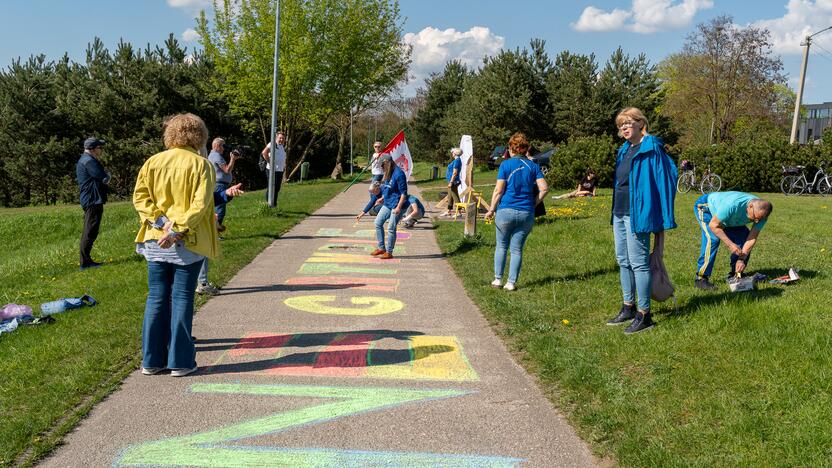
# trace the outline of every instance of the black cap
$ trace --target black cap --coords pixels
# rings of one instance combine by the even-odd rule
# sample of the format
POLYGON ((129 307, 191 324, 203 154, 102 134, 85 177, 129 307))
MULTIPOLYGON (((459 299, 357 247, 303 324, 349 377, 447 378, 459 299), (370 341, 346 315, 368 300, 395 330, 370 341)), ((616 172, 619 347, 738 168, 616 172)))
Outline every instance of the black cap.
POLYGON ((101 139, 98 139, 94 137, 89 137, 91 138, 87 138, 84 142, 84 149, 95 149, 101 147, 105 145, 105 141, 101 139))

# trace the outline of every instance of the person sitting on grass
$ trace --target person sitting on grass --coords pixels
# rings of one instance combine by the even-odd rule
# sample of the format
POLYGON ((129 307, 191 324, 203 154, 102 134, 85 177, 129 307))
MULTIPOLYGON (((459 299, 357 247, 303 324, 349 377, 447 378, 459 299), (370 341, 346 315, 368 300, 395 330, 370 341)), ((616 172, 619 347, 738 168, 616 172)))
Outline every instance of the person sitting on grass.
POLYGON ((598 179, 593 169, 589 169, 586 174, 586 175, 579 183, 575 191, 552 197, 554 199, 576 198, 579 197, 595 196, 596 194, 597 183, 598 179))
POLYGON ((375 226, 378 248, 370 254, 381 259, 392 259, 397 235, 397 224, 403 216, 408 206, 407 180, 406 175, 395 163, 389 154, 385 154, 379 159, 384 173, 380 188, 383 201, 375 220, 375 226), (386 243, 384 225, 388 221, 386 243))
POLYGON ((407 216, 401 220, 406 229, 411 229, 420 218, 424 217, 425 209, 419 198, 413 195, 408 195, 408 202, 410 205, 407 216))
POLYGON ((694 206, 694 213, 702 233, 700 255, 698 260, 695 286, 700 289, 711 290, 716 287, 709 281, 721 240, 731 252, 730 261, 731 272, 729 278, 741 273, 745 270, 752 250, 760 233, 773 209, 770 202, 744 192, 730 191, 705 194, 698 198, 694 206), (746 225, 752 223, 750 231, 746 225))

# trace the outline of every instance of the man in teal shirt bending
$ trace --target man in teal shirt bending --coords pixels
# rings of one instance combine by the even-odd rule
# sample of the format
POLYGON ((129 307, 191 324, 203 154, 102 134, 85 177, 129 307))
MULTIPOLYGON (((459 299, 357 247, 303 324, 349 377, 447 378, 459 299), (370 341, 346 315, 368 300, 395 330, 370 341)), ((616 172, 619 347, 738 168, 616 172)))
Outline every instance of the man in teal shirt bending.
POLYGON ((694 213, 702 233, 701 248, 697 266, 697 278, 694 285, 700 289, 710 290, 716 287, 709 281, 720 242, 724 242, 730 251, 731 276, 742 273, 746 267, 752 249, 773 208, 770 202, 744 192, 728 191, 730 192, 716 192, 703 195, 695 202, 694 213), (752 223, 751 230, 745 225, 752 223))

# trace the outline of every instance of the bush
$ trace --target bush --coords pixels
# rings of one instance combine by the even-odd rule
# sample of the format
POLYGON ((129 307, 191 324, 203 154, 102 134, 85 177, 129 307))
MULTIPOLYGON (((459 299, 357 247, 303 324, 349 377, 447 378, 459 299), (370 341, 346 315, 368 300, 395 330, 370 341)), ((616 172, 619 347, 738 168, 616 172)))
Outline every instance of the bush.
POLYGON ((615 162, 616 144, 610 136, 592 136, 572 138, 558 146, 550 162, 550 170, 546 177, 547 181, 552 188, 574 188, 585 175, 588 168, 594 169, 599 179, 599 186, 608 187, 612 185, 615 162))
POLYGON ((709 163, 711 171, 721 176, 723 181, 722 190, 736 190, 754 192, 779 192, 783 166, 800 165, 806 166, 809 179, 822 161, 832 161, 830 148, 811 145, 807 146, 790 145, 786 139, 774 137, 765 137, 758 140, 741 143, 725 143, 704 147, 690 147, 684 151, 679 159, 687 159, 697 164, 697 176, 709 163))

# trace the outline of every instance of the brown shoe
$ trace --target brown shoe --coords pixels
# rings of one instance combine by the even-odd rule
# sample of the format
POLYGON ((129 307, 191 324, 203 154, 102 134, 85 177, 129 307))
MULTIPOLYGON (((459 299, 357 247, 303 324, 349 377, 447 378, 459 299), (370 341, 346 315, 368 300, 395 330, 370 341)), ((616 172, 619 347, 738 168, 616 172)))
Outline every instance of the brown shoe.
POLYGON ((392 253, 386 251, 381 255, 376 258, 383 259, 392 259, 393 257, 392 253))
POLYGON ((386 252, 384 249, 376 249, 369 255, 373 256, 377 256, 381 255, 386 252))

